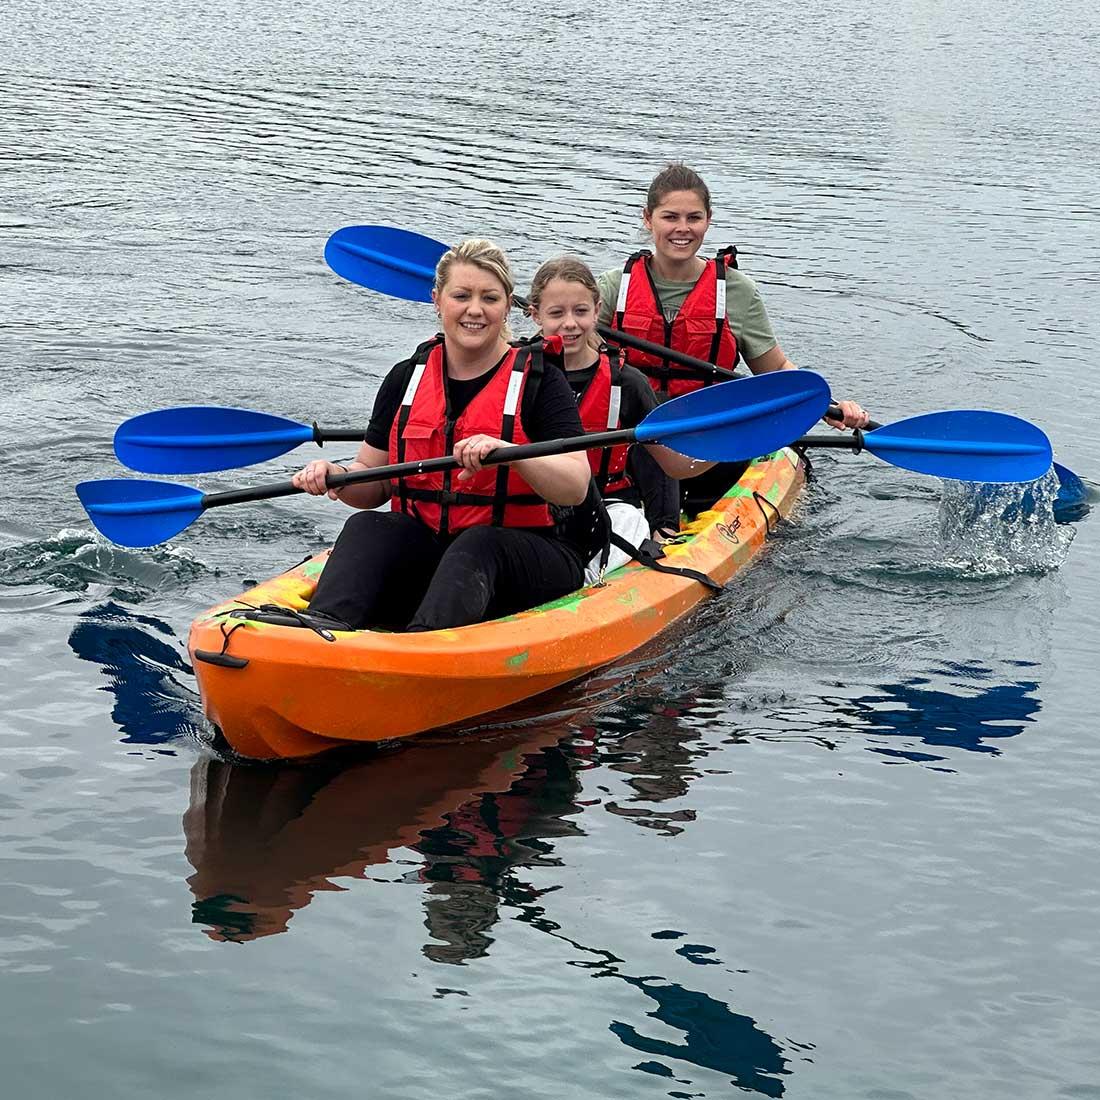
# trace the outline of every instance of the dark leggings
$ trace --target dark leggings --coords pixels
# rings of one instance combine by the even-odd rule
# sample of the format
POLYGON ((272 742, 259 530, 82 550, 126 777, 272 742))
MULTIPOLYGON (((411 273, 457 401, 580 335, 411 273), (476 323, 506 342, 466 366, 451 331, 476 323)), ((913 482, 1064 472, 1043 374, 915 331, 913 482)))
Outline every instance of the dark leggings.
POLYGON ((690 517, 709 509, 738 481, 750 464, 749 461, 732 463, 720 463, 696 477, 680 481, 683 511, 690 517))
POLYGON ((482 526, 469 528, 446 540, 412 517, 399 512, 358 511, 347 520, 321 575, 309 610, 338 619, 354 628, 379 627, 396 630, 423 631, 467 625, 534 607, 582 586, 584 567, 578 552, 555 537, 525 530, 482 526))

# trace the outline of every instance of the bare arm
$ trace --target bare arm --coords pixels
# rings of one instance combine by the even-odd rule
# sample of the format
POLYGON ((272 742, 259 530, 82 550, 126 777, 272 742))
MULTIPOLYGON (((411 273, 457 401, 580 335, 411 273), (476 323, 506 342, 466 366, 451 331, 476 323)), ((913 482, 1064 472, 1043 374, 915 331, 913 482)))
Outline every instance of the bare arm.
POLYGON ((338 499, 349 506, 360 509, 374 508, 386 502, 391 494, 391 484, 389 480, 352 485, 336 489, 327 489, 326 479, 329 474, 376 468, 389 464, 388 452, 363 442, 354 460, 345 467, 325 460, 314 460, 293 476, 292 481, 299 488, 312 495, 327 495, 333 499, 338 499))
POLYGON ((770 350, 759 356, 745 361, 753 375, 773 372, 780 370, 790 370, 797 369, 796 365, 788 359, 780 345, 776 344, 770 350))
POLYGON ((673 479, 680 480, 691 478, 700 475, 714 466, 716 462, 692 459, 662 445, 656 444, 650 444, 645 447, 666 474, 673 479))
POLYGON ((514 464, 517 470, 536 492, 550 503, 561 505, 579 505, 585 501, 592 472, 585 451, 527 460, 514 464))

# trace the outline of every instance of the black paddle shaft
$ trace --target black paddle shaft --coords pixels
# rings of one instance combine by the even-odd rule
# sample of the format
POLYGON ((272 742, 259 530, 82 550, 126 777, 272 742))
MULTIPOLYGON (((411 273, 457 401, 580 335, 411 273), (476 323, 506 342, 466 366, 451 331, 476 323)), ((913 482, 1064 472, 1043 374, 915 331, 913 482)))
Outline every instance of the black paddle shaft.
MULTIPOLYGON (((636 442, 633 428, 496 449, 482 459, 483 466, 585 450, 594 447, 601 448, 636 442)), ((452 455, 408 462, 342 474, 331 474, 325 482, 329 489, 350 485, 373 482, 458 468, 462 465, 452 455)), ((204 494, 201 501, 201 509, 293 495, 304 492, 291 482, 280 482, 243 489, 204 494)), ((337 438, 332 433, 325 433, 327 438, 337 438)), ((354 433, 350 438, 362 438, 354 433)))
MULTIPOLYGON (((859 453, 864 449, 863 430, 857 428, 852 430, 851 434, 817 435, 804 436, 794 441, 790 446, 797 447, 808 447, 852 450, 853 453, 859 453)), ((870 420, 865 430, 870 431, 883 426, 876 422, 870 420)))
MULTIPOLYGON (((706 375, 713 375, 725 380, 736 380, 742 377, 730 371, 703 360, 685 354, 661 344, 655 343, 603 324, 597 324, 596 329, 605 340, 640 351, 646 354, 672 362, 706 375)), ((525 311, 529 309, 529 303, 523 296, 513 295, 513 302, 520 309, 525 311)), ((831 404, 826 414, 827 418, 840 419, 840 410, 837 405, 831 404)))
MULTIPOLYGON (((733 380, 740 377, 733 372, 675 350, 664 345, 655 343, 603 324, 597 324, 596 329, 604 339, 680 365, 704 374, 714 375, 727 380, 733 380)), ((529 308, 529 302, 523 296, 513 295, 513 302, 518 308, 526 312, 529 308)))
POLYGON ((322 445, 327 442, 364 442, 365 429, 325 429, 313 421, 312 425, 313 435, 313 442, 318 445, 322 445))

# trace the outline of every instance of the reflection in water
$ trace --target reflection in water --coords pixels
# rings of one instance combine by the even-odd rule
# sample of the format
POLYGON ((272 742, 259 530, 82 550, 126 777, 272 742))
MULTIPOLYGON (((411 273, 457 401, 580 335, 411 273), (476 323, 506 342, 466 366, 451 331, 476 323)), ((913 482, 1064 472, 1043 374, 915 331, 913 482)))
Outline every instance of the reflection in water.
MULTIPOLYGON (((1035 694, 1039 685, 1036 680, 1007 681, 980 687, 978 682, 994 677, 994 670, 977 663, 951 664, 947 671, 964 682, 951 684, 957 690, 949 691, 929 686, 933 682, 926 677, 916 677, 898 684, 883 686, 878 693, 860 697, 854 701, 858 715, 869 733, 917 740, 922 744, 996 754, 1001 750, 986 741, 1017 736, 1032 722, 1042 706, 1035 694)), ((884 755, 918 761, 940 761, 942 756, 893 748, 877 747, 870 750, 884 755)), ((1035 668, 1031 662, 1017 662, 1016 667, 1035 668)))
POLYGON ((625 806, 612 802, 606 804, 607 811, 630 820, 638 825, 671 837, 681 832, 685 824, 695 819, 695 812, 689 808, 665 810, 658 807, 658 803, 679 799, 687 793, 690 783, 700 775, 697 761, 712 749, 700 743, 699 731, 686 726, 682 719, 700 704, 700 700, 682 701, 675 706, 663 702, 656 710, 646 711, 647 699, 637 697, 622 706, 621 710, 628 718, 628 731, 615 738, 613 750, 599 751, 600 762, 627 777, 626 783, 636 793, 631 806, 625 806))
MULTIPOLYGON (((623 1043, 643 1053, 688 1062, 730 1077, 732 1083, 741 1088, 774 1097, 783 1096, 784 1084, 777 1076, 790 1073, 780 1045, 749 1017, 731 1012, 727 1005, 704 994, 652 978, 639 978, 615 974, 656 1002, 657 1008, 648 1014, 663 1024, 684 1032, 685 1041, 678 1044, 641 1035, 634 1027, 616 1020, 609 1028, 623 1043)), ((636 1069, 664 1076, 672 1071, 661 1063, 641 1063, 636 1069)))
POLYGON ((425 831, 416 847, 426 858, 421 877, 430 884, 426 900, 427 926, 437 943, 425 945, 425 954, 434 961, 458 964, 486 954, 492 941, 486 934, 498 918, 498 906, 503 903, 522 908, 538 896, 532 887, 517 880, 514 873, 517 867, 551 866, 557 863, 549 839, 579 833, 579 827, 567 818, 582 812, 578 800, 580 785, 576 773, 582 765, 580 750, 571 745, 547 747, 527 759, 525 769, 505 792, 480 792, 446 815, 446 825, 425 831))
MULTIPOLYGON (((524 765, 524 755, 563 736, 560 727, 448 743, 412 742, 394 753, 332 754, 307 763, 267 767, 241 766, 206 758, 197 760, 192 770, 192 798, 183 822, 187 841, 186 856, 196 871, 188 881, 196 897, 194 918, 213 939, 248 939, 285 931, 295 912, 309 904, 314 892, 340 890, 333 878, 365 876, 367 868, 388 863, 393 848, 420 847, 425 831, 440 827, 450 813, 462 814, 470 800, 492 800, 496 791, 506 791, 524 765)), ((479 953, 468 949, 465 958, 479 953)))
POLYGON ((108 603, 83 613, 70 635, 69 643, 76 656, 100 665, 108 678, 106 687, 117 699, 111 715, 123 734, 122 742, 155 745, 198 734, 198 698, 179 683, 174 673, 192 674, 170 627, 159 619, 134 613, 113 602, 108 603), (161 640, 158 634, 172 641, 161 640))
MULTIPOLYGON (((366 877, 370 868, 388 863, 395 848, 413 848, 424 860, 403 879, 425 885, 425 923, 431 938, 423 953, 437 964, 461 965, 489 954, 493 929, 506 909, 514 919, 566 942, 587 958, 573 962, 597 978, 618 977, 656 1005, 648 1015, 685 1034, 681 1044, 650 1038, 625 1022, 612 1021, 608 1027, 624 1044, 651 1057, 634 1068, 671 1077, 673 1070, 652 1058, 663 1058, 721 1073, 742 1089, 780 1097, 788 1063, 778 1042, 745 1016, 707 995, 657 977, 625 974, 615 954, 571 940, 541 907, 541 891, 523 878, 522 868, 557 866, 554 839, 581 833, 581 772, 597 763, 626 771, 634 783, 644 777, 652 799, 680 796, 692 774, 684 730, 674 733, 671 715, 662 712, 653 731, 632 730, 622 739, 596 748, 592 729, 555 723, 478 740, 415 742, 390 755, 327 758, 299 766, 243 767, 205 758, 197 761, 192 771, 192 801, 184 820, 188 860, 196 870, 188 881, 195 895, 193 918, 211 938, 239 942, 286 931, 295 912, 307 905, 316 891, 341 889, 334 879, 366 877)), ((713 949, 693 943, 677 953, 702 965, 713 949)))

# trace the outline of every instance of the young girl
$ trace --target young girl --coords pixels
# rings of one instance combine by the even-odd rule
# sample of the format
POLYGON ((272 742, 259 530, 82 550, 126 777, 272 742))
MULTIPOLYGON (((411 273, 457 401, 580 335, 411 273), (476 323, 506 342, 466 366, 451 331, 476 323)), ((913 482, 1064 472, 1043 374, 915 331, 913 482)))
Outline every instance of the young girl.
MULTIPOLYGON (((577 399, 579 413, 586 433, 635 427, 658 403, 655 393, 643 375, 633 367, 620 363, 619 354, 601 343, 595 331, 601 301, 595 277, 584 263, 573 256, 562 256, 545 262, 535 274, 530 293, 531 315, 545 337, 560 336, 563 342, 565 374, 577 399)), ((595 482, 607 505, 614 531, 636 547, 652 531, 667 538, 679 529, 679 491, 675 479, 693 477, 712 467, 713 463, 696 461, 660 445, 628 448, 624 446, 586 451, 595 482)), ((606 567, 613 568, 627 561, 626 553, 616 549, 606 567)))
MULTIPOLYGON (((653 249, 640 251, 628 258, 623 268, 602 273, 597 280, 601 299, 600 320, 633 335, 649 339, 731 371, 740 357, 754 374, 796 368, 779 345, 755 282, 736 269, 736 249, 728 247, 709 260, 698 256, 713 215, 709 190, 699 174, 679 162, 670 164, 651 181, 643 214, 643 225, 653 238, 653 249)), ((661 401, 722 379, 704 375, 646 354, 624 348, 625 360, 645 373, 661 401)), ((733 484, 744 464, 720 464, 690 487, 684 500, 690 513, 704 507, 733 484)), ((870 416, 854 401, 840 401, 843 420, 830 422, 836 427, 864 427, 870 416)))
POLYGON ((379 389, 364 442, 349 470, 454 454, 462 471, 416 475, 397 482, 356 484, 329 491, 325 478, 344 468, 323 460, 312 461, 294 476, 294 485, 314 495, 325 494, 359 510, 347 521, 321 575, 309 611, 354 628, 381 626, 419 631, 456 627, 521 610, 567 594, 583 584, 584 563, 595 547, 558 537, 549 505, 575 506, 586 498, 591 474, 584 451, 529 459, 509 465, 481 466, 483 457, 498 448, 583 434, 573 395, 560 369, 543 367, 541 341, 515 345, 506 340, 506 318, 515 284, 503 252, 489 241, 469 240, 440 258, 432 295, 443 331, 390 371, 379 389), (390 512, 371 511, 390 499, 390 512))

